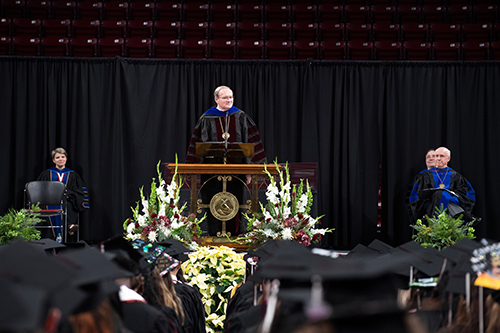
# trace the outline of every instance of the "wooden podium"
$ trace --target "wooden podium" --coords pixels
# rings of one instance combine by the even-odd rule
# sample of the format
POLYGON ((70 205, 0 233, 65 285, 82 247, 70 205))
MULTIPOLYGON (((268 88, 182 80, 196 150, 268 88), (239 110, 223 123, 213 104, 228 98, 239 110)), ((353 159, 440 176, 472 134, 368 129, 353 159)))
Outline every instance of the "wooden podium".
MULTIPOLYGON (((219 175, 223 181, 234 175, 252 175, 251 201, 249 205, 243 205, 239 204, 238 210, 245 207, 250 212, 258 212, 259 207, 258 202, 258 177, 265 175, 264 171, 266 167, 270 175, 277 175, 278 171, 274 164, 185 164, 177 164, 171 163, 166 166, 173 175, 177 166, 177 175, 188 175, 183 181, 187 181, 187 185, 190 189, 190 212, 195 214, 201 211, 202 208, 208 208, 209 205, 201 203, 201 199, 198 201, 197 181, 197 177, 202 174, 219 175)), ((225 221, 221 220, 223 230, 221 236, 226 238, 225 221)))

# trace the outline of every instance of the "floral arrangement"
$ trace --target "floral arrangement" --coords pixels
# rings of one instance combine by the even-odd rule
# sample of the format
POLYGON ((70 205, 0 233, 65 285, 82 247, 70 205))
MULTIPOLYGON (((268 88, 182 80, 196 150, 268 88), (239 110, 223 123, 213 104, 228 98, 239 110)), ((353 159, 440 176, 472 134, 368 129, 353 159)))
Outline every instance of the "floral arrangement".
POLYGON ((140 199, 135 208, 131 206, 133 216, 127 219, 123 224, 125 232, 124 238, 131 241, 139 239, 150 242, 159 242, 166 239, 176 239, 180 241, 192 250, 196 250, 198 246, 195 241, 200 237, 202 232, 199 225, 205 217, 198 219, 194 213, 187 216, 183 215, 183 211, 186 207, 187 203, 179 208, 180 188, 176 182, 176 178, 182 185, 182 179, 177 173, 177 167, 170 184, 166 185, 159 169, 161 162, 158 162, 157 168, 158 178, 158 182, 154 177, 151 186, 150 196, 148 199, 144 194, 142 186, 139 190, 140 192, 140 199), (140 211, 140 203, 143 207, 140 211))
POLYGON ((309 215, 313 202, 313 196, 308 181, 301 180, 299 185, 295 184, 291 184, 289 172, 287 163, 282 171, 276 161, 274 162, 279 174, 279 184, 276 183, 275 179, 265 167, 265 172, 271 181, 266 190, 267 203, 265 206, 259 202, 262 213, 255 213, 252 215, 243 214, 248 221, 247 232, 235 241, 239 243, 252 243, 256 246, 270 239, 295 240, 304 246, 308 246, 312 243, 317 243, 325 233, 331 232, 335 229, 323 229, 316 227, 321 224, 320 220, 323 216, 315 218, 309 215))
POLYGON ((242 282, 244 278, 245 264, 242 253, 236 253, 233 249, 223 246, 217 247, 202 247, 196 252, 189 254, 189 259, 182 264, 182 268, 186 278, 190 284, 198 288, 201 295, 207 317, 206 318, 206 329, 207 333, 223 331, 226 314, 226 310, 229 296, 233 288, 242 282))
POLYGON ((6 214, 0 217, 0 245, 8 244, 15 240, 21 239, 26 241, 30 241, 40 239, 41 232, 33 227, 43 220, 38 217, 39 214, 35 212, 39 209, 38 204, 33 206, 33 211, 29 211, 24 209, 17 211, 12 208, 8 210, 6 214))
POLYGON ((420 219, 418 219, 415 225, 409 225, 418 232, 412 236, 413 240, 424 247, 434 247, 441 250, 465 238, 475 239, 473 224, 475 222, 473 221, 465 223, 461 216, 458 218, 454 218, 447 213, 442 204, 440 209, 436 207, 436 214, 432 217, 426 216, 427 225, 420 219))

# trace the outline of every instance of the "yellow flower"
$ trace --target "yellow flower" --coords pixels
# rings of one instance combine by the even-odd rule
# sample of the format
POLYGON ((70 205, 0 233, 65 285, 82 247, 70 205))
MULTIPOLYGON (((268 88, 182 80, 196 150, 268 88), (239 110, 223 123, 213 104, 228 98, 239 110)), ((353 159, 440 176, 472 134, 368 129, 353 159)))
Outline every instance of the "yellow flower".
POLYGON ((231 291, 244 277, 245 265, 242 253, 237 253, 231 248, 221 246, 212 248, 208 247, 200 247, 198 251, 189 255, 189 260, 183 263, 182 267, 188 280, 191 285, 197 286, 201 294, 206 314, 206 332, 218 332, 223 328, 223 324, 227 307, 228 295, 231 291), (223 286, 225 286, 223 290, 216 291, 223 286), (215 309, 213 313, 211 308, 215 309), (208 282, 210 281, 217 280, 214 282, 208 282))
POLYGON ((192 284, 196 284, 200 289, 207 289, 208 287, 205 282, 207 279, 207 275, 203 273, 202 273, 192 277, 191 280, 192 284))

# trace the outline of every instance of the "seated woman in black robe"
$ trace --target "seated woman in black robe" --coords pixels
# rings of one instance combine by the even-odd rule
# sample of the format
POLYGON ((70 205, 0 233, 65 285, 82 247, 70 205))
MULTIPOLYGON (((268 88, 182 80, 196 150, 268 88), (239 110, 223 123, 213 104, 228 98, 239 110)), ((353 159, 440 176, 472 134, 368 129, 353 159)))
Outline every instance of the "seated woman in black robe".
MULTIPOLYGON (((73 170, 66 167, 67 157, 66 149, 58 147, 51 152, 52 160, 55 166, 43 171, 39 176, 37 180, 42 181, 58 181, 62 182, 66 185, 67 205, 67 215, 68 231, 71 236, 78 228, 78 219, 79 213, 89 208, 89 204, 86 186, 81 177, 73 170)), ((50 231, 50 235, 41 235, 44 237, 54 238, 60 233, 62 236, 62 222, 60 216, 50 217, 52 226, 59 226, 50 231)), ((56 209, 60 207, 56 207, 49 206, 48 209, 56 209)))

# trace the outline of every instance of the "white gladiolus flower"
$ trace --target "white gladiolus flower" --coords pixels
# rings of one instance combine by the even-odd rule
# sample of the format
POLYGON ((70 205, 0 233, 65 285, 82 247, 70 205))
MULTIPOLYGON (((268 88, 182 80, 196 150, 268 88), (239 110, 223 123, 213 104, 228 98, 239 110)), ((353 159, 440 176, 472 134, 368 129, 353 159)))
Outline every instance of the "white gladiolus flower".
POLYGON ((135 223, 130 223, 127 227, 127 233, 131 234, 135 228, 135 223))
POLYGON ((289 207, 285 207, 283 210, 283 216, 286 217, 287 217, 291 215, 291 208, 289 207))
POLYGON ((279 203, 279 200, 277 196, 272 193, 266 193, 266 197, 268 201, 269 202, 274 205, 277 203, 279 203))
POLYGON ((272 219, 272 215, 266 210, 264 213, 264 217, 266 221, 269 219, 273 220, 272 219))
POLYGON ((291 189, 291 182, 288 182, 281 188, 285 191, 290 191, 291 189))
POLYGON ((314 234, 318 234, 325 235, 326 231, 326 229, 311 229, 311 232, 314 234))
POLYGON ((274 193, 276 195, 277 195, 279 191, 276 185, 272 183, 268 185, 267 192, 274 193))
POLYGON ((171 228, 175 230, 176 229, 177 229, 182 225, 176 220, 172 220, 171 223, 171 228))
POLYGON ((308 199, 306 194, 302 194, 298 200, 297 201, 297 210, 301 212, 304 211, 307 206, 308 199))
POLYGON ((176 190, 175 186, 170 184, 171 185, 167 185, 167 195, 169 200, 171 200, 175 199, 175 190, 176 190))
POLYGON ((148 201, 146 200, 142 200, 142 205, 143 207, 142 212, 147 215, 149 216, 149 208, 148 201))
POLYGON ((167 204, 164 203, 160 204, 160 205, 158 213, 158 216, 165 216, 166 214, 166 205, 167 204))
POLYGON ((156 193, 158 197, 162 202, 166 202, 167 200, 167 196, 165 191, 163 187, 159 187, 156 189, 156 193))
POLYGON ((284 191, 280 192, 280 196, 282 199, 284 204, 287 205, 290 203, 290 199, 291 197, 289 193, 287 192, 282 192, 284 191))
POLYGON ((308 228, 312 228, 317 222, 317 220, 311 217, 309 217, 308 226, 308 228))
POLYGON ((137 220, 139 224, 139 226, 143 227, 144 226, 147 224, 147 217, 143 215, 139 215, 138 219, 137 220))

